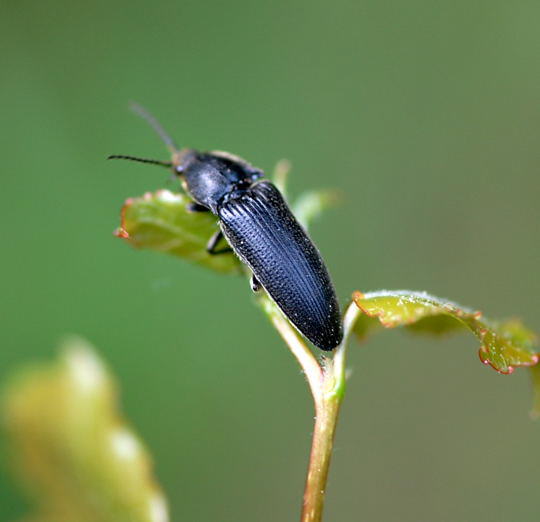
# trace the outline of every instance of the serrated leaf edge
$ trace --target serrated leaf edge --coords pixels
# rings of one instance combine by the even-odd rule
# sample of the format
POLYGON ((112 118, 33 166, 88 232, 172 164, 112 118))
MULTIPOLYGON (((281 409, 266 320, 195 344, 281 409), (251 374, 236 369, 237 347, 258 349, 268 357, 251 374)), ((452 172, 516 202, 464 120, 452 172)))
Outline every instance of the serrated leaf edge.
MULTIPOLYGON (((449 300, 438 298, 426 292, 422 292, 402 290, 394 291, 382 290, 366 293, 355 291, 352 297, 354 302, 363 313, 369 317, 378 319, 383 328, 392 328, 414 324, 417 321, 413 318, 407 321, 386 321, 382 319, 384 312, 372 312, 361 304, 360 300, 389 297, 389 298, 402 297, 411 303, 415 303, 414 298, 425 301, 429 304, 438 308, 444 313, 463 324, 482 343, 477 353, 481 362, 492 367, 496 371, 501 374, 512 374, 516 367, 528 367, 535 366, 540 360, 540 353, 531 353, 531 360, 508 365, 506 369, 497 368, 489 359, 489 349, 484 343, 484 339, 488 332, 487 326, 498 336, 496 324, 484 319, 484 327, 478 324, 472 325, 465 320, 466 315, 470 316, 471 320, 478 321, 483 318, 483 312, 462 306, 455 302, 449 300)), ((438 315, 434 313, 425 316, 438 315)))

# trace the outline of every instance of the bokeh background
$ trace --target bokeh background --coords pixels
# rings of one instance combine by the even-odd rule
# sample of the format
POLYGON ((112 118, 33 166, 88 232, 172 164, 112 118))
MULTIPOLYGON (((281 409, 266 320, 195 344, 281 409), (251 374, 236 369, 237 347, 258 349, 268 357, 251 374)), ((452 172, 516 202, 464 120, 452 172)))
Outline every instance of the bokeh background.
MULTIPOLYGON (((292 521, 298 518, 313 415, 306 386, 296 364, 254 304, 246 281, 218 275, 161 254, 133 250, 112 235, 123 199, 162 187, 174 188, 164 171, 136 164, 104 161, 111 152, 166 158, 166 151, 145 123, 126 110, 130 99, 150 108, 183 146, 234 151, 269 171, 282 156, 292 160, 291 191, 297 194, 306 188, 337 187, 344 195, 341 206, 329 212, 311 231, 326 260, 344 304, 354 289, 418 288, 468 304, 494 317, 519 316, 538 331, 539 276, 540 3, 536 1, 346 1, 202 2, 193 0, 46 2, 3 0, 0 5, 2 246, 0 318, 0 380, 27 361, 51 359, 63 334, 76 332, 92 341, 120 379, 123 408, 153 453, 158 477, 170 499, 173 521, 292 521)), ((479 363, 476 340, 465 335, 440 341, 387 332, 351 349, 349 365, 353 371, 337 437, 326 510, 328 521, 431 521, 538 521, 540 425, 529 420, 530 388, 526 370, 504 377, 479 363)), ((25 501, 7 472, 5 447, 0 462, 0 519, 13 520, 26 513, 25 501)))

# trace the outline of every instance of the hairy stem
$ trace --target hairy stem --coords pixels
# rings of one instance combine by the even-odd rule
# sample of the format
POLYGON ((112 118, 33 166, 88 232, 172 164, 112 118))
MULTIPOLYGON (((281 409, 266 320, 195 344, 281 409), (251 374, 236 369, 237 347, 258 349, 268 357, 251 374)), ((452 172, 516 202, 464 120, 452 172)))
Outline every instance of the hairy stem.
POLYGON ((327 360, 324 368, 321 392, 318 399, 314 395, 316 414, 315 425, 312 440, 312 444, 304 495, 301 522, 320 522, 322 518, 327 482, 339 412, 345 391, 345 369, 346 349, 349 335, 359 314, 358 308, 352 303, 346 311, 344 319, 344 338, 341 344, 337 347, 333 360, 327 360))
POLYGON ((322 518, 327 480, 333 447, 333 443, 342 396, 336 395, 324 399, 316 407, 316 418, 312 441, 312 445, 303 501, 301 522, 320 522, 322 518))
POLYGON ((319 363, 304 341, 289 322, 271 301, 265 298, 261 302, 264 310, 302 368, 307 378, 314 401, 316 415, 309 463, 304 494, 301 522, 321 522, 327 481, 339 411, 345 390, 345 360, 348 338, 360 311, 354 303, 349 306, 344 316, 344 337, 342 343, 336 349, 333 359, 324 360, 323 364, 319 363))
POLYGON ((316 404, 319 400, 322 392, 323 374, 323 370, 314 355, 290 323, 269 299, 264 299, 263 304, 264 309, 275 327, 304 371, 316 404))

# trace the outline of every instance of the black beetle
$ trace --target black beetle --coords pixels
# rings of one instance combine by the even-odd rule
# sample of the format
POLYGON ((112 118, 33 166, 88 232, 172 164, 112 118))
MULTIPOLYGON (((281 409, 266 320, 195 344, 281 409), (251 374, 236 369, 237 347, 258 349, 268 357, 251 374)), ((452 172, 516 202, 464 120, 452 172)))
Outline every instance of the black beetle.
POLYGON ((193 211, 210 211, 219 218, 220 229, 208 242, 207 249, 210 254, 219 254, 231 249, 217 249, 220 240, 225 237, 235 253, 252 271, 251 287, 257 292, 261 285, 294 326, 315 345, 324 350, 332 350, 341 342, 343 335, 339 307, 334 289, 326 267, 317 249, 288 207, 280 192, 270 181, 261 179, 264 173, 237 156, 218 151, 202 152, 191 149, 179 149, 153 116, 140 107, 135 105, 134 110, 148 121, 163 139, 172 153, 172 161, 151 160, 129 156, 113 155, 108 159, 126 159, 165 166, 172 169, 179 177, 185 190, 195 201, 188 207, 193 211))

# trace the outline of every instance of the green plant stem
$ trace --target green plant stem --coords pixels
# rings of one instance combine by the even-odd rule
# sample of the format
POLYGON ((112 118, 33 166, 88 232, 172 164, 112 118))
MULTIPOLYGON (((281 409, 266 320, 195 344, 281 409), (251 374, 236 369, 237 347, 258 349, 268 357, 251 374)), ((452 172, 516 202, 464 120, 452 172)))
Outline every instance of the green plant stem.
POLYGON ((275 327, 302 368, 306 376, 312 394, 316 403, 319 401, 322 390, 322 385, 324 377, 323 370, 316 358, 290 323, 269 299, 264 299, 263 307, 275 327))
POLYGON ((322 400, 316 407, 316 416, 309 464, 305 487, 301 520, 303 522, 320 522, 322 518, 327 480, 333 447, 334 438, 342 396, 336 395, 322 400))
POLYGON ((344 337, 342 343, 337 347, 333 359, 323 360, 322 366, 317 360, 311 351, 289 322, 268 299, 263 304, 265 311, 303 369, 310 387, 314 401, 316 417, 304 494, 301 522, 321 522, 327 482, 339 412, 345 389, 345 362, 346 348, 350 332, 360 312, 357 306, 353 302, 348 308, 344 318, 344 337))
POLYGON ((337 347, 333 359, 327 360, 324 368, 321 392, 318 400, 314 395, 316 415, 309 463, 304 494, 301 522, 320 522, 322 518, 329 469, 340 408, 345 394, 346 376, 345 369, 346 351, 349 335, 360 312, 355 304, 351 303, 346 312, 344 319, 344 337, 342 343, 337 347))

